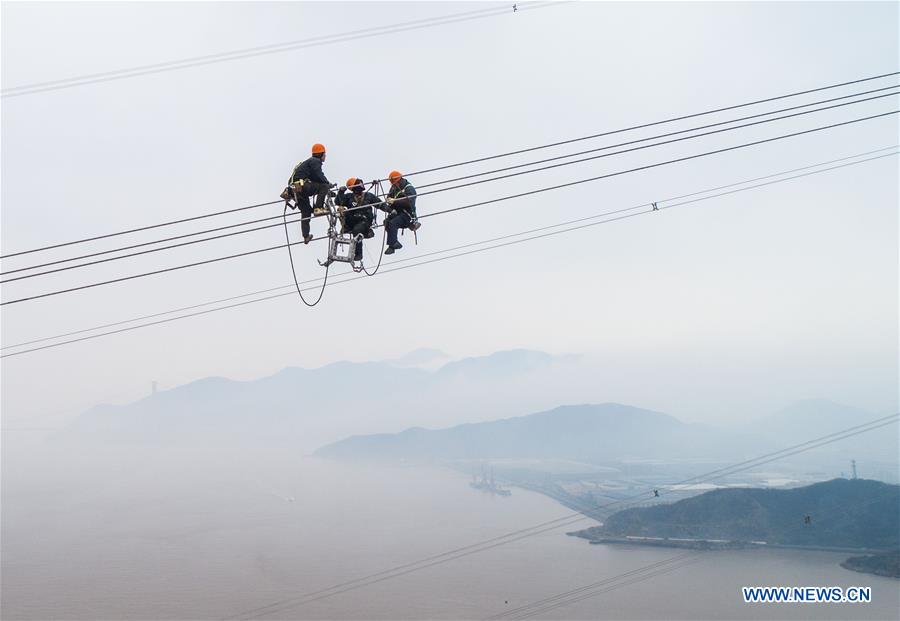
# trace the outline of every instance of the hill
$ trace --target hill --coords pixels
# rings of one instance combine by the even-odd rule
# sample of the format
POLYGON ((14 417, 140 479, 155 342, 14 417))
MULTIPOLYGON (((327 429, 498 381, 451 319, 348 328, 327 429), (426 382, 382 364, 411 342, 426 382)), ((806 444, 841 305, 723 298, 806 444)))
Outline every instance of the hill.
POLYGON ((355 436, 320 448, 315 455, 330 458, 384 460, 504 459, 514 458, 535 459, 567 459, 593 462, 627 459, 640 459, 719 455, 724 453, 723 442, 728 435, 700 425, 687 425, 664 413, 613 403, 564 406, 530 415, 479 423, 465 424, 443 429, 410 428, 400 433, 355 436))
POLYGON ((604 524, 573 534, 590 539, 609 537, 638 537, 730 540, 747 542, 760 540, 772 545, 883 549, 891 549, 900 546, 900 487, 872 480, 833 479, 829 481, 791 489, 732 488, 716 490, 669 504, 623 510, 610 516, 604 524))
POLYGON ((885 553, 867 556, 853 557, 849 558, 841 564, 842 567, 854 571, 896 578, 900 578, 900 550, 896 550, 885 553))

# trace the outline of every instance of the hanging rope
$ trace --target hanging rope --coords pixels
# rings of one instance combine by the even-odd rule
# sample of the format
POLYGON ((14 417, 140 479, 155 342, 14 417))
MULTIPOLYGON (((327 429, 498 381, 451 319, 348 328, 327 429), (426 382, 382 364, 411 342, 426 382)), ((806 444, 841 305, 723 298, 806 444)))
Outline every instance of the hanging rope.
MULTIPOLYGON (((383 233, 379 258, 375 268, 372 272, 368 271, 363 263, 361 263, 362 269, 367 276, 374 276, 378 271, 383 259, 386 240, 386 227, 382 226, 383 233)), ((372 183, 371 189, 375 189, 376 197, 380 199, 385 195, 380 180, 377 180, 372 183)), ((377 215, 378 209, 373 206, 373 228, 377 227, 377 215)))
POLYGON ((283 221, 287 247, 290 259, 291 269, 297 292, 300 298, 305 305, 309 307, 314 307, 322 300, 325 288, 327 284, 330 264, 326 266, 325 274, 322 287, 318 296, 315 302, 309 303, 304 297, 297 278, 295 267, 293 260, 291 242, 289 236, 287 218, 287 213, 289 206, 289 201, 285 199, 285 204, 283 214, 283 221))

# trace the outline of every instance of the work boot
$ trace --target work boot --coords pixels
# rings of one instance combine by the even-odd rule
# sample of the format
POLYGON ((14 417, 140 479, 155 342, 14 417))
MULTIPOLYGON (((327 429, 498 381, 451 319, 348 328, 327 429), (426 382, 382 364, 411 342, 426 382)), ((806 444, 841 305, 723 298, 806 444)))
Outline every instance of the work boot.
POLYGON ((392 246, 388 246, 386 250, 385 249, 384 254, 389 255, 394 254, 395 251, 393 247, 392 246))
POLYGON ((308 244, 309 242, 313 240, 313 236, 310 234, 306 235, 304 235, 304 244, 308 244))

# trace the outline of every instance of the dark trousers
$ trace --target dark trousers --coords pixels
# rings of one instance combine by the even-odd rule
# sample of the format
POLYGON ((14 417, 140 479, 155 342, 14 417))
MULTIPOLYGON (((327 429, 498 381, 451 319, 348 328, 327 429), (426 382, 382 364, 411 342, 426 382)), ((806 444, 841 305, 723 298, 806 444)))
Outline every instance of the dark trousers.
POLYGON ((310 197, 315 196, 315 209, 323 209, 326 198, 330 189, 330 185, 325 183, 305 182, 302 191, 296 202, 301 212, 302 217, 301 224, 301 231, 304 238, 310 234, 310 219, 314 210, 310 203, 310 197))
POLYGON ((388 216, 384 223, 384 225, 387 231, 387 245, 392 246, 397 243, 398 239, 397 238, 399 229, 408 227, 411 222, 411 218, 409 214, 403 210, 394 215, 388 216))
POLYGON ((310 235, 310 220, 312 216, 312 209, 308 197, 303 197, 297 201, 302 217, 301 222, 301 231, 304 238, 310 235))
MULTIPOLYGON (((354 237, 361 236, 366 237, 371 230, 371 226, 367 219, 361 219, 357 220, 352 220, 348 223, 348 227, 345 227, 344 232, 354 237)), ((355 250, 355 259, 360 261, 363 257, 363 242, 361 238, 357 242, 355 250)))

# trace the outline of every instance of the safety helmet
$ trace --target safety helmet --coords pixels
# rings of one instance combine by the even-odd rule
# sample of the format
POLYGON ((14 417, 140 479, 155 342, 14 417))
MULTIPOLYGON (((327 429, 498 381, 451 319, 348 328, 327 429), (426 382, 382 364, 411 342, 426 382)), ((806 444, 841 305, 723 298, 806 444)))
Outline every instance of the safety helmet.
POLYGON ((391 183, 395 183, 401 179, 402 175, 399 171, 395 170, 394 170, 389 173, 388 179, 389 179, 391 183))
POLYGON ((351 177, 346 181, 346 187, 355 193, 361 193, 364 189, 364 183, 362 179, 351 177))
POLYGON ((319 143, 314 143, 312 147, 311 151, 313 155, 322 154, 326 152, 325 146, 324 145, 319 143))

